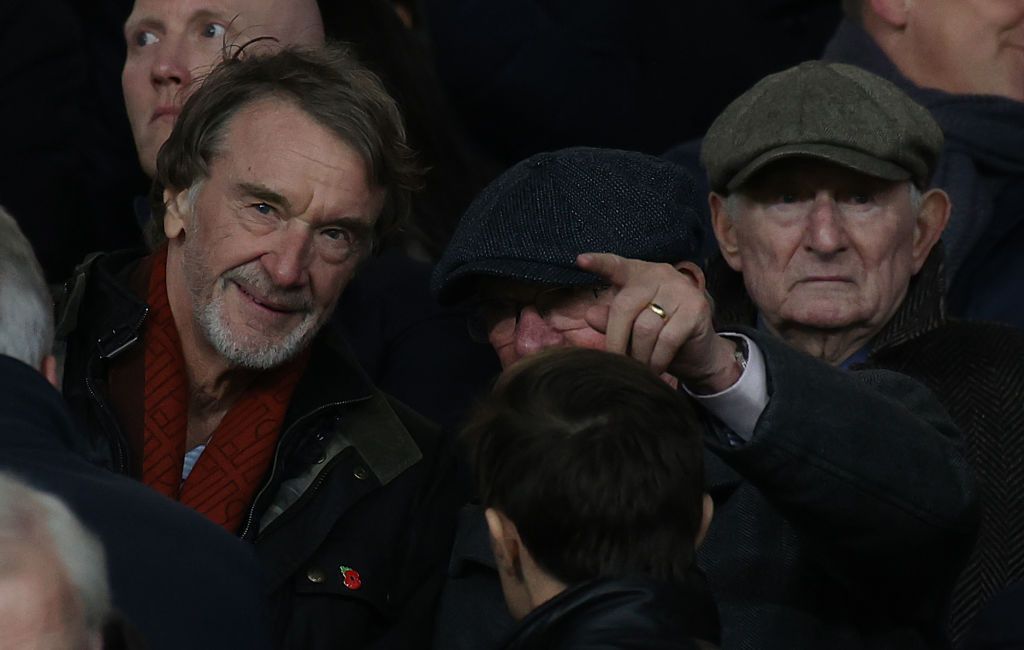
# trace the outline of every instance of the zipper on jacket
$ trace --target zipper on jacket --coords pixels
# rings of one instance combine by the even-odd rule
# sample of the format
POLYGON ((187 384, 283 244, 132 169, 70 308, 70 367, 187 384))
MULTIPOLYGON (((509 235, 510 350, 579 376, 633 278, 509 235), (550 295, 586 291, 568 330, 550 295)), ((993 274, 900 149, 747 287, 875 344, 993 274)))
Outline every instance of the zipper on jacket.
POLYGON ((340 453, 334 456, 323 468, 318 474, 314 480, 292 505, 275 518, 265 530, 260 530, 256 537, 257 540, 261 539, 271 532, 277 529, 282 525, 295 516, 300 507, 314 497, 347 450, 351 448, 346 448, 340 453))
MULTIPOLYGON (((253 525, 257 508, 273 481, 278 469, 283 444, 296 428, 300 425, 329 409, 341 407, 368 400, 373 396, 368 396, 325 404, 302 416, 290 425, 282 434, 277 443, 270 471, 252 503, 246 518, 245 523, 238 535, 240 539, 247 539, 253 525)), ((326 477, 328 467, 325 467, 310 486, 289 509, 281 513, 279 518, 305 499, 306 494, 319 487, 322 482, 321 477, 326 477)), ((263 530, 257 537, 262 535, 263 530)))
MULTIPOLYGON (((148 306, 128 331, 135 332, 128 340, 109 352, 104 352, 100 349, 98 355, 91 355, 87 364, 85 382, 88 393, 99 408, 108 421, 108 428, 113 430, 112 440, 116 456, 114 460, 116 464, 115 470, 122 474, 128 474, 128 455, 121 427, 106 401, 96 389, 94 382, 95 372, 95 365, 98 360, 108 361, 114 358, 135 344, 140 338, 138 332, 149 312, 148 306)), ((104 339, 98 339, 97 348, 102 348, 104 339)))

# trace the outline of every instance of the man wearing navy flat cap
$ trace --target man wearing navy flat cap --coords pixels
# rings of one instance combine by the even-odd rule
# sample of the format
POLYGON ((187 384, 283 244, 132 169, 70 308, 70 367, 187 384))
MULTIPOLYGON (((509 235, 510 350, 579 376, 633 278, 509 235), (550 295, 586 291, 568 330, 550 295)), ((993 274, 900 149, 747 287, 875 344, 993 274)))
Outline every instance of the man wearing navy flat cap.
MULTIPOLYGON (((647 364, 655 374, 693 395, 706 413, 707 487, 715 502, 716 519, 697 557, 720 608, 724 649, 816 647, 893 648, 933 647, 942 643, 941 614, 957 567, 976 528, 971 476, 956 445, 959 434, 929 392, 912 380, 887 372, 842 373, 750 327, 716 333, 702 271, 693 261, 702 242, 692 180, 673 164, 636 153, 591 149, 570 149, 535 156, 518 164, 484 190, 467 211, 434 274, 434 288, 441 301, 474 303, 473 328, 488 339, 505 367, 546 347, 587 346, 627 354, 647 364)), ((464 513, 442 606, 437 639, 446 648, 501 647, 494 630, 474 629, 474 625, 494 625, 496 578, 480 514, 464 513)))

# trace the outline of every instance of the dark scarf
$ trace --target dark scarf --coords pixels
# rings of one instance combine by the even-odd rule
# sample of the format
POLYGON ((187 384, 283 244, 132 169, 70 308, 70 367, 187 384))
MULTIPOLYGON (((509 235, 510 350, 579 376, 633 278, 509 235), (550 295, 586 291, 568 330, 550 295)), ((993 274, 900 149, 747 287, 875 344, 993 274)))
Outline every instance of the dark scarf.
POLYGON ((825 60, 854 64, 893 82, 919 103, 929 109, 943 130, 946 141, 932 184, 946 190, 952 198, 953 210, 949 224, 943 236, 946 247, 946 278, 954 278, 971 254, 981 254, 1024 219, 1024 210, 995 210, 996 198, 1009 181, 1024 178, 1024 103, 996 96, 955 95, 932 89, 920 88, 904 77, 862 27, 847 20, 842 23, 823 54, 825 60))

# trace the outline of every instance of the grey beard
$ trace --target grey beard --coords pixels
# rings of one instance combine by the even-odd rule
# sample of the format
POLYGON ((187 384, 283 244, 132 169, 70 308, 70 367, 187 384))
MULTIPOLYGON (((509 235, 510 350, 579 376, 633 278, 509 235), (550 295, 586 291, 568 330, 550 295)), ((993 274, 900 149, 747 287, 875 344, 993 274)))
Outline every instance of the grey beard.
POLYGON ((305 349, 317 332, 320 324, 312 313, 307 314, 303 321, 297 326, 281 341, 265 341, 258 344, 253 341, 246 341, 248 337, 236 336, 230 332, 223 319, 223 293, 220 293, 198 312, 198 322, 203 333, 217 352, 234 366, 251 370, 269 370, 286 362, 305 349))
MULTIPOLYGON (((325 321, 331 310, 318 315, 313 311, 308 311, 302 321, 280 341, 252 339, 248 336, 235 335, 229 330, 224 317, 224 294, 229 280, 223 276, 216 281, 221 284, 221 291, 212 297, 208 303, 202 305, 203 288, 199 283, 210 275, 201 256, 197 253, 194 243, 187 241, 184 248, 185 276, 187 287, 196 310, 195 319, 205 337, 217 352, 232 365, 249 370, 267 370, 281 365, 294 357, 307 346, 325 321)), ((271 283, 259 272, 236 268, 224 275, 229 277, 232 273, 257 282, 264 288, 271 283)))

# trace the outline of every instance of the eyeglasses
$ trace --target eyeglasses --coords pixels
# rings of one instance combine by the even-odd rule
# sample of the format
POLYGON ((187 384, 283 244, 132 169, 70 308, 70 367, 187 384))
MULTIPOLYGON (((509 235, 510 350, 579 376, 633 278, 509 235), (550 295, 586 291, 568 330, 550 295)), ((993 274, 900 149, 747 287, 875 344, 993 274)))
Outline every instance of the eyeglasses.
POLYGON ((584 319, 586 311, 600 295, 610 289, 610 285, 593 285, 580 287, 558 287, 539 289, 529 299, 490 298, 479 300, 474 304, 467 321, 470 336, 475 342, 488 343, 492 334, 495 339, 503 339, 512 336, 519 321, 523 309, 529 306, 533 306, 542 319, 558 329, 569 329, 584 319))

